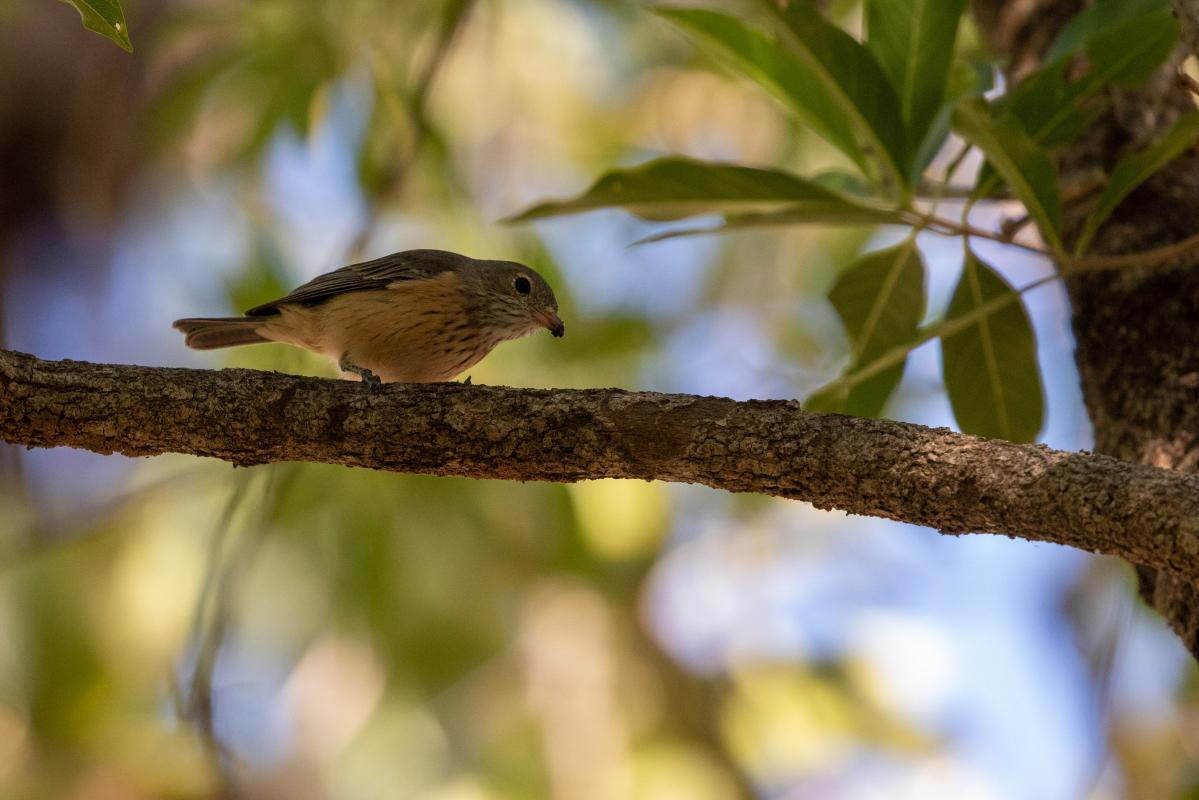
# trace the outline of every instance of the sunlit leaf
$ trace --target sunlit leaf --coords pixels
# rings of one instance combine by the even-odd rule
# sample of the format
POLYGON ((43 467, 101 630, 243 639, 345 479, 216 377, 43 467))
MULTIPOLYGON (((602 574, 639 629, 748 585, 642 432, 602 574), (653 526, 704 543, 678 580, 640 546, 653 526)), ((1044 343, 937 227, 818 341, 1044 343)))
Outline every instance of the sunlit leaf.
POLYGON ((735 17, 710 10, 671 8, 655 10, 657 14, 674 23, 712 49, 714 53, 776 96, 810 128, 840 150, 864 171, 869 171, 869 161, 858 141, 841 93, 821 74, 822 70, 756 29, 745 25, 735 17))
POLYGON ((957 132, 982 150, 989 162, 1008 184, 1036 222, 1044 240, 1056 249, 1060 248, 1060 226, 1061 208, 1056 172, 1047 154, 1035 143, 1015 120, 1009 117, 994 118, 987 104, 980 99, 960 104, 954 111, 953 124, 957 132))
POLYGON ((965 8, 965 0, 867 0, 865 7, 866 13, 867 45, 888 75, 897 92, 901 110, 911 143, 923 143, 939 112, 946 90, 959 20, 965 8))
POLYGON ((637 167, 609 172, 582 194, 574 198, 542 203, 520 213, 508 221, 520 221, 614 207, 619 207, 648 219, 674 219, 701 214, 798 207, 818 209, 827 216, 849 215, 865 207, 812 181, 781 171, 671 157, 652 161, 637 167))
POLYGON ((80 13, 84 27, 106 37, 128 52, 133 51, 124 15, 119 0, 62 0, 76 8, 80 13))
MULTIPOLYGON (((885 176, 901 187, 907 184, 907 167, 910 161, 908 135, 899 99, 885 72, 868 49, 847 33, 826 20, 813 5, 805 0, 797 0, 782 8, 770 0, 763 0, 765 7, 780 21, 787 45, 810 71, 810 80, 815 81, 837 104, 838 109, 850 120, 861 143, 882 162, 885 176)), ((808 85, 803 87, 805 96, 816 87, 808 85)))
POLYGON ((983 317, 964 329, 942 338, 941 347, 944 383, 959 427, 966 433, 1019 442, 1033 442, 1042 425, 1044 400, 1037 358, 1034 333, 1025 309, 1012 287, 988 265, 969 252, 947 313, 948 320, 966 315, 999 298, 1011 297, 1014 301, 983 317))
POLYGON ((1084 252, 1098 229, 1129 194, 1193 144, 1199 132, 1199 111, 1192 111, 1179 118, 1154 145, 1137 153, 1126 156, 1115 167, 1100 199, 1098 204, 1088 217, 1076 247, 1077 254, 1084 252))
MULTIPOLYGON (((869 362, 899 343, 910 341, 915 335, 925 308, 925 267, 913 237, 901 245, 865 254, 840 276, 828 296, 844 325, 852 345, 850 370, 869 362)), ((804 406, 812 410, 837 412, 861 416, 878 416, 902 378, 905 364, 901 362, 841 392, 820 392, 808 398, 804 406)))

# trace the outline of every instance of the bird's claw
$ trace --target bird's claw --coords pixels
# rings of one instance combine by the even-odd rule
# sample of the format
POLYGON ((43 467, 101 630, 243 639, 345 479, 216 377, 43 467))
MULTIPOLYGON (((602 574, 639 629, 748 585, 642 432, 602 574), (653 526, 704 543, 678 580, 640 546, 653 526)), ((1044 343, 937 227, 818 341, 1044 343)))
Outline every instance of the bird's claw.
POLYGON ((357 375, 369 390, 373 391, 381 387, 382 381, 377 375, 367 368, 358 366, 350 361, 347 354, 340 359, 338 365, 342 371, 357 375))

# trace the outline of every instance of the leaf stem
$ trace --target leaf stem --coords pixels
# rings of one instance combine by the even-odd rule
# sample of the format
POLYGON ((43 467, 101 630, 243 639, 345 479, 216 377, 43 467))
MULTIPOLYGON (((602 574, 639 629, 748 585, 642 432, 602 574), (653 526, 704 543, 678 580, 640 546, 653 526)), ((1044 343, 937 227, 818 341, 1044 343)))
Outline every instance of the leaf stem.
POLYGON ((1199 249, 1199 233, 1195 233, 1179 242, 1145 251, 1134 253, 1106 256, 1088 256, 1067 260, 1063 266, 1063 273, 1069 274, 1109 270, 1157 266, 1166 264, 1199 249))
POLYGON ((812 396, 846 392, 856 385, 904 361, 912 351, 934 339, 952 335, 995 313, 1027 292, 1060 278, 1060 274, 1054 273, 1018 288, 1014 292, 997 297, 961 316, 941 321, 923 328, 913 340, 893 347, 868 364, 859 369, 835 379, 817 390, 812 396))
POLYGON ((973 226, 965 222, 960 223, 927 213, 911 210, 906 222, 916 228, 926 230, 942 236, 957 236, 981 238, 1016 247, 1047 258, 1053 258, 1054 254, 1048 250, 1008 239, 1002 234, 973 226))

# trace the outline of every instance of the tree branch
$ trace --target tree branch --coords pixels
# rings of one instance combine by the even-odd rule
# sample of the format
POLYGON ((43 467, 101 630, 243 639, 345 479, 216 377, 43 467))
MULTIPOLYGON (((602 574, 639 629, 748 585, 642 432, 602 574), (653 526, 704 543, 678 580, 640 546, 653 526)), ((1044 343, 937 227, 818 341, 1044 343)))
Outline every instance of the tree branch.
POLYGON ((310 461, 424 474, 564 482, 598 478, 631 478, 696 483, 736 492, 753 492, 811 502, 816 506, 926 525, 948 533, 987 532, 1057 543, 1119 556, 1140 564, 1199 575, 1199 476, 1125 462, 1108 457, 983 439, 907 423, 804 412, 795 401, 735 401, 721 398, 605 390, 529 390, 453 384, 389 385, 373 390, 356 383, 235 369, 216 371, 45 361, 23 354, 0 350, 0 440, 31 446, 70 446, 98 452, 142 456, 173 452, 215 457, 241 466, 280 461, 310 461))

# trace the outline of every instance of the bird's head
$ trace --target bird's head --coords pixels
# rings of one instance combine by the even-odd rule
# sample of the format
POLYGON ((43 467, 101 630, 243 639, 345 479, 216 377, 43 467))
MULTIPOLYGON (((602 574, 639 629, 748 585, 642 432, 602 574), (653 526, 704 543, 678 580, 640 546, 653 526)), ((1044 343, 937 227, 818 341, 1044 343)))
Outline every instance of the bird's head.
POLYGON ((532 269, 519 263, 504 261, 486 261, 477 274, 480 301, 474 310, 479 322, 506 339, 519 338, 542 328, 548 329, 556 338, 564 335, 564 324, 558 315, 558 305, 552 289, 542 276, 532 269))

